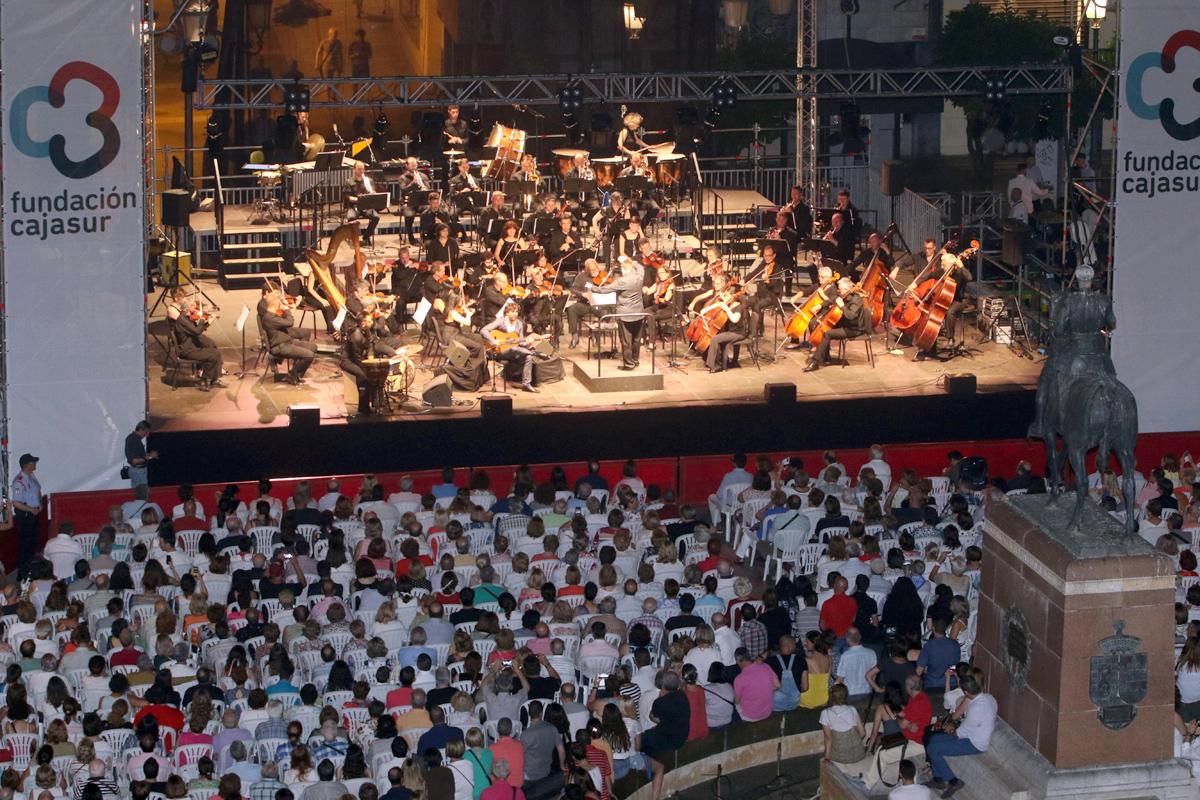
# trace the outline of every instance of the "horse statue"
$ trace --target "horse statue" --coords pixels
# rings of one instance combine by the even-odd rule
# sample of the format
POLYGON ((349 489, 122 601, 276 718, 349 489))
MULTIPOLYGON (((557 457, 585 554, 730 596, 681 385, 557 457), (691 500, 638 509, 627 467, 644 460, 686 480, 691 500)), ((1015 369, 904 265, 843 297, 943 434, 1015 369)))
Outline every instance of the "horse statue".
POLYGON ((1065 489, 1064 466, 1069 461, 1075 476, 1075 507, 1068 528, 1078 530, 1088 490, 1086 456, 1092 448, 1098 448, 1097 467, 1102 473, 1107 467, 1110 454, 1115 456, 1121 470, 1125 518, 1124 531, 1126 538, 1137 533, 1134 475, 1137 431, 1137 403, 1131 391, 1117 379, 1107 348, 1106 334, 1115 327, 1110 298, 1092 289, 1093 270, 1085 266, 1075 271, 1077 290, 1056 296, 1052 315, 1054 335, 1050 356, 1039 379, 1037 402, 1038 417, 1030 428, 1030 435, 1045 441, 1047 482, 1055 503, 1065 489), (1061 436, 1064 447, 1059 451, 1056 440, 1061 436))

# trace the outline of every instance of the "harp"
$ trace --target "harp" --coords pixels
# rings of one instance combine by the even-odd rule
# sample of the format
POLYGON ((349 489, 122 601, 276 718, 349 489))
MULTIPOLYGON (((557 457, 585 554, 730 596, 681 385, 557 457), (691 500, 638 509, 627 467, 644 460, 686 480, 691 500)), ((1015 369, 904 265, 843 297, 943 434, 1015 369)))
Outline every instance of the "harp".
POLYGON ((328 246, 324 252, 314 249, 306 249, 306 257, 326 297, 335 311, 340 311, 345 304, 346 296, 354 292, 365 265, 365 258, 360 249, 360 229, 358 223, 350 223, 339 226, 333 233, 328 246), (354 263, 343 268, 344 273, 340 281, 335 271, 334 261, 341 246, 349 241, 354 249, 354 263))

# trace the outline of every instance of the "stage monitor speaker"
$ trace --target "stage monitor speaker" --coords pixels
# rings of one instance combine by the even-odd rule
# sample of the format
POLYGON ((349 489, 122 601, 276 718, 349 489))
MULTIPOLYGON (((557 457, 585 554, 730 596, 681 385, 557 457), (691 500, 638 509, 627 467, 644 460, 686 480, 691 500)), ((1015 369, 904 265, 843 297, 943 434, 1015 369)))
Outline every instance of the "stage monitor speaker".
POLYGON ((172 250, 161 255, 160 260, 162 278, 165 284, 173 286, 178 284, 180 273, 186 279, 190 279, 191 265, 191 253, 172 250))
POLYGON ((320 407, 314 404, 294 404, 288 406, 289 427, 293 429, 308 431, 316 430, 320 424, 320 407))
POLYGON ((512 413, 513 405, 511 397, 506 395, 498 395, 494 396, 486 396, 481 399, 481 417, 486 418, 511 417, 512 413))
POLYGON ((782 405, 795 403, 797 396, 797 389, 795 383, 766 383, 764 386, 764 400, 770 405, 782 405))
POLYGON ((164 190, 160 195, 161 203, 161 224, 166 227, 183 228, 188 226, 190 222, 190 211, 191 199, 188 193, 181 189, 164 190))
POLYGON ((423 401, 436 408, 452 406, 452 391, 448 379, 445 375, 441 375, 426 383, 421 390, 421 396, 423 401))
POLYGON ((882 162, 881 177, 881 192, 884 196, 893 197, 902 195, 906 187, 906 165, 904 161, 886 160, 882 162))
MULTIPOLYGON (((977 456, 963 458, 959 463, 959 479, 968 481, 972 488, 976 490, 983 489, 988 483, 988 466, 985 458, 977 456)), ((956 490, 957 486, 951 489, 956 490)))
POLYGON ((962 373, 964 374, 946 375, 945 380, 945 389, 947 394, 954 395, 974 395, 977 391, 977 379, 975 375, 970 373, 962 373))

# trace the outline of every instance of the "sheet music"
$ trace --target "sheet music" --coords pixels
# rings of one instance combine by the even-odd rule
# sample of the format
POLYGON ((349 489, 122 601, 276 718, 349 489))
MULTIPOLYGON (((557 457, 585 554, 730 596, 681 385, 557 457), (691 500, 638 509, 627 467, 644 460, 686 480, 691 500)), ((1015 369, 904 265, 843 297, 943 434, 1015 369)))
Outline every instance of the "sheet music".
POLYGON ((614 292, 610 292, 606 293, 593 293, 591 303, 594 306, 615 306, 617 301, 617 294, 614 292))
POLYGON ((238 333, 242 332, 249 317, 251 312, 247 305, 243 304, 241 311, 235 323, 235 329, 238 333))
POLYGON ((413 315, 414 321, 419 325, 423 325, 426 318, 432 308, 431 302, 427 298, 422 298, 413 315))

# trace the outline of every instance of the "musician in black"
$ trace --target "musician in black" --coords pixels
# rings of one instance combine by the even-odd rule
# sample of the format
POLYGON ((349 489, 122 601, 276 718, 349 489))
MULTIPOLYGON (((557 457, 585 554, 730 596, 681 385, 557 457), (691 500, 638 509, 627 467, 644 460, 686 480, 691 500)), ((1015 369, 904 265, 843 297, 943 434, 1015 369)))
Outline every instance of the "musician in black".
POLYGON ((630 157, 630 164, 620 172, 620 177, 643 177, 651 183, 651 189, 635 192, 631 200, 636 207, 643 226, 647 227, 656 220, 661 210, 661 206, 656 202, 653 196, 653 188, 655 180, 655 174, 646 161, 645 156, 640 153, 633 153, 630 157))
POLYGON ((714 297, 704 308, 720 307, 725 311, 728 320, 718 333, 713 336, 705 355, 706 365, 710 373, 720 372, 729 367, 737 367, 740 344, 748 340, 749 311, 741 298, 727 299, 724 279, 716 279, 714 283, 714 297))
POLYGON ((339 368, 345 373, 354 378, 358 394, 358 414, 368 414, 371 410, 371 388, 367 381, 367 375, 363 365, 364 360, 374 355, 374 341, 375 337, 373 316, 364 315, 348 334, 343 345, 339 368))
MULTIPOLYGON (((974 278, 973 273, 957 255, 950 253, 942 253, 940 257, 934 260, 933 266, 921 280, 931 278, 939 281, 949 274, 956 282, 954 298, 947 308, 939 334, 938 339, 943 335, 954 336, 956 329, 957 319, 966 305, 966 287, 974 278)), ((921 361, 938 355, 937 338, 928 351, 918 351, 913 360, 921 361)))
POLYGON ((842 307, 842 316, 831 330, 827 331, 815 348, 810 359, 804 368, 804 372, 814 372, 827 361, 833 339, 850 339, 871 332, 871 318, 861 293, 855 289, 855 281, 849 277, 841 277, 838 282, 838 297, 826 301, 814 317, 814 325, 823 319, 836 304, 842 307))
POLYGON ((542 207, 533 213, 525 222, 525 232, 532 234, 536 233, 537 243, 543 247, 548 245, 554 231, 558 226, 558 221, 564 212, 559 203, 557 196, 552 193, 547 193, 539 198, 542 207))
POLYGON ((443 124, 443 134, 445 138, 446 149, 454 149, 465 150, 468 142, 469 128, 467 121, 461 117, 461 109, 457 104, 447 107, 447 117, 443 124))
POLYGON ((835 212, 831 218, 830 228, 824 236, 824 240, 833 242, 835 246, 831 256, 843 265, 848 265, 853 261, 856 239, 854 232, 847 224, 845 216, 840 212, 835 212))
POLYGON ((566 308, 566 313, 568 328, 571 337, 569 347, 573 349, 579 346, 579 339, 582 320, 598 315, 598 310, 591 302, 591 291, 596 285, 596 281, 601 272, 600 263, 594 258, 587 258, 584 263, 584 268, 578 272, 569 289, 569 293, 575 302, 566 308))
POLYGON ((614 240, 624 232, 632 216, 632 211, 625 203, 624 196, 619 192, 615 191, 610 194, 610 203, 608 207, 599 209, 594 216, 592 222, 593 230, 599 231, 603 242, 603 248, 602 259, 611 264, 615 259, 617 254, 611 252, 614 240))
POLYGON ((502 272, 498 272, 489 283, 484 285, 479 304, 479 316, 476 321, 483 325, 490 323, 496 319, 509 300, 508 290, 510 286, 508 276, 502 272))
POLYGON ((284 306, 278 295, 272 293, 265 298, 265 312, 260 319, 260 325, 266 337, 270 354, 276 358, 291 358, 292 366, 287 376, 287 381, 295 385, 300 385, 316 354, 316 345, 307 340, 307 332, 296 327, 291 312, 284 306))
MULTIPOLYGON (((792 216, 781 209, 776 215, 774 227, 767 231, 764 238, 770 241, 775 250, 779 268, 783 274, 785 291, 790 294, 792 290, 792 284, 796 266, 796 258, 801 236, 795 229, 790 226, 792 216)), ((815 280, 815 266, 810 272, 810 276, 815 280)))
POLYGON ((451 234, 457 239, 461 233, 461 228, 449 210, 443 205, 440 193, 430 192, 428 197, 429 203, 423 210, 420 217, 420 223, 421 237, 425 242, 434 239, 438 224, 447 226, 451 234))
POLYGON ((494 248, 495 244, 501 237, 505 222, 512 219, 512 215, 505 205, 505 194, 500 191, 493 191, 490 196, 490 205, 481 212, 478 223, 478 229, 489 249, 494 248))
POLYGON ((675 318, 676 314, 674 299, 674 280, 663 256, 654 252, 652 241, 643 239, 638 260, 644 270, 643 297, 646 314, 646 336, 651 350, 655 348, 659 330, 659 326, 675 318))
POLYGON ((774 245, 768 243, 764 245, 760 255, 748 274, 750 278, 755 280, 755 292, 752 297, 747 297, 744 304, 750 316, 749 325, 745 333, 751 336, 763 336, 765 328, 765 315, 770 309, 778 307, 784 291, 784 273, 774 245))
POLYGON ((414 234, 414 220, 418 217, 423 193, 428 192, 432 187, 432 182, 428 174, 421 171, 418 158, 410 156, 405 161, 405 170, 399 177, 397 181, 404 204, 401 211, 405 219, 405 233, 410 243, 418 243, 414 234))
POLYGON ((442 262, 432 262, 429 272, 422 285, 422 298, 433 303, 440 298, 444 301, 448 299, 451 287, 446 279, 446 265, 442 262))
POLYGON ((641 253, 642 242, 646 239, 639 216, 631 215, 626 224, 623 231, 614 238, 613 245, 610 255, 612 259, 618 259, 623 256, 630 259, 636 259, 641 253))
POLYGON ((283 291, 290 297, 295 299, 297 304, 303 303, 306 307, 300 310, 319 310, 323 317, 326 327, 326 333, 334 334, 334 321, 337 315, 331 304, 323 295, 323 290, 314 285, 314 277, 310 269, 307 274, 289 279, 283 286, 283 291))
POLYGON ((222 366, 222 359, 216 344, 204 333, 210 323, 200 310, 189 300, 180 300, 168 306, 168 317, 170 321, 170 331, 176 343, 179 356, 197 362, 201 372, 201 379, 197 389, 207 392, 213 387, 224 388, 225 384, 219 380, 222 366))
POLYGON ((838 192, 836 203, 836 211, 843 215, 844 223, 849 230, 854 242, 858 241, 862 228, 862 219, 859 210, 851 203, 849 190, 844 188, 838 192))
POLYGON ((558 224, 556 228, 551 234, 547 248, 547 257, 553 261, 558 261, 564 258, 569 254, 581 247, 581 236, 578 231, 573 228, 574 216, 569 213, 563 213, 557 220, 558 224))
POLYGON ((391 292, 395 299, 394 312, 388 323, 393 332, 398 331, 407 319, 407 307, 409 303, 417 301, 421 295, 421 288, 425 275, 417 269, 417 264, 411 260, 411 252, 408 246, 401 246, 391 272, 391 292))
POLYGON ((878 231, 872 231, 868 237, 867 246, 852 262, 853 271, 856 277, 861 280, 861 278, 869 266, 875 261, 882 265, 882 271, 890 276, 894 265, 892 258, 885 246, 883 237, 878 231))
POLYGON ((452 275, 464 267, 464 262, 460 252, 459 242, 450 237, 451 229, 447 224, 438 224, 434 227, 433 240, 427 245, 426 256, 430 262, 442 262, 446 265, 447 273, 452 275))
POLYGON ((480 191, 480 183, 470 172, 470 163, 465 157, 457 161, 457 171, 448 181, 449 189, 452 200, 459 214, 469 210, 474 207, 470 197, 471 193, 480 191))
POLYGON ((361 209, 357 207, 361 196, 375 193, 376 189, 373 181, 366 173, 365 163, 356 162, 353 171, 353 176, 347 185, 345 201, 346 205, 346 218, 348 222, 354 221, 361 217, 365 217, 368 221, 366 229, 362 234, 362 244, 369 245, 379 224, 380 218, 379 212, 373 209, 361 209))
POLYGON ((807 202, 805 189, 799 185, 791 187, 789 202, 781 209, 788 214, 789 220, 788 227, 796 231, 800 238, 807 238, 811 236, 813 224, 813 216, 811 208, 807 202))

